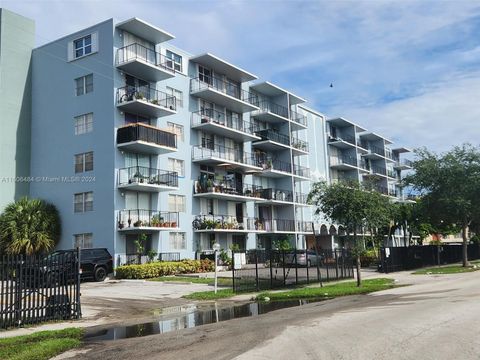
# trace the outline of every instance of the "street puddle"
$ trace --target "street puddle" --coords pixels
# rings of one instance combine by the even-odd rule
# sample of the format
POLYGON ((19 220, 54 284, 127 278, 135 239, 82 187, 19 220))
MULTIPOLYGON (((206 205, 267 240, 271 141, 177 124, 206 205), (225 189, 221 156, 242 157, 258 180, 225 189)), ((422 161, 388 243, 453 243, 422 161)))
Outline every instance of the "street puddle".
POLYGON ((204 307, 206 306, 199 307, 195 305, 191 305, 166 309, 162 310, 162 318, 156 321, 136 324, 127 326, 120 326, 98 330, 92 329, 87 331, 85 335, 85 340, 92 341, 116 340, 130 338, 140 337, 157 334, 161 334, 178 330, 192 328, 203 325, 225 321, 237 318, 257 316, 263 314, 276 310, 298 306, 320 301, 321 300, 310 299, 312 300, 292 300, 288 301, 254 302, 241 305, 229 306, 219 305, 204 307))

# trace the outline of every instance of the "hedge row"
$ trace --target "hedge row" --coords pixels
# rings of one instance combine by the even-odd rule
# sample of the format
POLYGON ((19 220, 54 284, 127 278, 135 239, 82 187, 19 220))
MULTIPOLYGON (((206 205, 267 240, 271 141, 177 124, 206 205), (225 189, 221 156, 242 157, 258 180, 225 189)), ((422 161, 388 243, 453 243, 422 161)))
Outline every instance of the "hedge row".
POLYGON ((129 265, 121 266, 116 268, 116 277, 119 279, 144 279, 170 275, 209 272, 214 271, 214 262, 207 259, 205 260, 184 260, 177 262, 155 262, 139 265, 129 265))

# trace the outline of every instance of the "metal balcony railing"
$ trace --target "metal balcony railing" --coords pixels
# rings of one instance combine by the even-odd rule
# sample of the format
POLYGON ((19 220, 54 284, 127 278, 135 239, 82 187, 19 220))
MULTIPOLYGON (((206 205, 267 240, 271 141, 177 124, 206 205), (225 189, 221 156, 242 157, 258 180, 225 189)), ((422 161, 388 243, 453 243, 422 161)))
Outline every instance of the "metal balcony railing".
POLYGON ((356 142, 354 137, 341 135, 342 136, 336 135, 330 135, 328 139, 328 143, 329 142, 343 141, 353 145, 356 145, 356 142))
POLYGON ((313 223, 311 222, 301 221, 297 221, 296 223, 298 232, 302 232, 313 233, 314 229, 313 228, 313 223))
MULTIPOLYGON (((288 119, 289 115, 288 108, 284 106, 277 104, 271 102, 266 100, 261 100, 256 103, 256 105, 261 109, 256 111, 259 113, 265 112, 269 112, 282 117, 286 119, 288 119)), ((252 115, 255 116, 256 112, 253 112, 252 115)))
POLYGON ((262 187, 257 185, 245 184, 237 184, 233 181, 215 181, 205 182, 203 185, 201 181, 198 181, 198 185, 194 190, 195 194, 209 193, 234 195, 247 197, 258 198, 262 198, 262 187))
POLYGON ((308 143, 306 141, 296 138, 292 137, 291 142, 291 146, 298 150, 304 151, 307 152, 309 151, 308 143))
POLYGON ((374 174, 378 174, 386 176, 387 174, 386 168, 375 166, 370 166, 371 170, 374 174))
POLYGON ((371 153, 374 153, 383 156, 385 156, 385 151, 384 149, 377 146, 371 145, 369 145, 368 147, 368 151, 369 149, 371 153))
POLYGON ((405 159, 396 159, 395 166, 407 166, 411 167, 413 166, 413 162, 411 160, 405 159))
POLYGON ((198 231, 207 230, 228 230, 232 231, 245 230, 258 230, 258 219, 251 217, 239 217, 232 215, 226 215, 211 214, 207 215, 197 215, 195 219, 192 224, 193 229, 198 231))
POLYGON ((134 184, 139 184, 162 185, 172 187, 178 187, 178 173, 176 172, 163 170, 159 169, 140 166, 133 166, 119 169, 119 185, 134 184))
POLYGON ((260 137, 263 141, 268 140, 272 141, 288 146, 290 146, 290 140, 288 135, 282 134, 272 129, 266 129, 264 130, 256 131, 256 135, 260 137))
POLYGON ((311 177, 310 176, 310 169, 306 167, 294 164, 294 172, 293 172, 295 175, 307 178, 311 177))
POLYGON ((117 89, 117 104, 121 105, 119 104, 136 100, 148 102, 150 104, 166 108, 170 110, 176 111, 176 97, 163 92, 159 91, 148 86, 126 86, 117 89))
POLYGON ((231 116, 227 116, 224 112, 217 111, 213 109, 204 109, 192 113, 192 126, 203 124, 210 123, 216 124, 227 128, 239 131, 250 134, 254 134, 257 127, 256 125, 250 122, 245 121, 240 118, 235 118, 231 116))
POLYGON ((308 194, 300 193, 301 192, 296 192, 295 195, 295 202, 301 204, 307 204, 308 202, 308 194))
POLYGON ((347 164, 353 166, 358 167, 357 157, 345 156, 331 156, 330 159, 330 164, 331 166, 336 165, 347 164))
POLYGON ((201 76, 194 78, 190 79, 190 92, 196 92, 205 89, 212 89, 220 92, 227 95, 256 106, 256 97, 249 92, 245 90, 243 90, 239 84, 235 84, 216 77, 210 76, 201 76))
POLYGON ((179 228, 179 212, 170 212, 140 209, 131 209, 129 210, 121 210, 118 214, 118 229, 127 229, 147 227, 172 228, 179 228))
POLYGON ((388 169, 386 170, 386 174, 388 177, 395 178, 396 178, 396 174, 395 171, 388 169))
POLYGON ((289 173, 292 173, 292 167, 291 163, 279 160, 272 160, 267 158, 262 162, 261 163, 261 167, 265 170, 272 170, 289 173))
POLYGON ((147 125, 140 123, 133 123, 117 129, 117 144, 126 143, 136 141, 142 141, 172 148, 177 148, 177 138, 176 134, 166 131, 147 125))
POLYGON ((307 117, 295 111, 291 110, 290 111, 290 119, 294 122, 302 125, 305 126, 307 125, 307 117))
POLYGON ((175 73, 174 65, 172 60, 159 53, 152 49, 150 49, 138 43, 134 43, 127 46, 122 47, 117 50, 117 57, 116 61, 118 65, 134 60, 140 60, 152 65, 159 67, 170 72, 175 73))
POLYGON ((228 161, 245 164, 251 166, 260 167, 261 161, 258 155, 246 152, 236 149, 218 145, 203 146, 197 145, 192 147, 192 160, 201 160, 215 158, 223 160, 228 161))
POLYGON ((293 192, 289 190, 283 190, 271 188, 265 188, 267 189, 262 189, 262 198, 269 200, 283 201, 288 202, 293 202, 293 192))

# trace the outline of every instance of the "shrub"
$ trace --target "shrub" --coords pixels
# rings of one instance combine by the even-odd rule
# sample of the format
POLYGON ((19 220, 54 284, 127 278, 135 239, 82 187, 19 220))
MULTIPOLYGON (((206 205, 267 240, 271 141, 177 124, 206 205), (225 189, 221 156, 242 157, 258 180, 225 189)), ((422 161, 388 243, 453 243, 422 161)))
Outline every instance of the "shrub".
POLYGON ((119 279, 144 279, 164 276, 182 274, 197 273, 214 271, 214 264, 211 260, 184 260, 177 262, 155 262, 139 265, 129 265, 121 266, 116 268, 116 277, 119 279))
POLYGON ((362 267, 368 267, 375 263, 378 260, 377 253, 374 249, 370 249, 362 252, 360 257, 361 259, 361 263, 362 267))

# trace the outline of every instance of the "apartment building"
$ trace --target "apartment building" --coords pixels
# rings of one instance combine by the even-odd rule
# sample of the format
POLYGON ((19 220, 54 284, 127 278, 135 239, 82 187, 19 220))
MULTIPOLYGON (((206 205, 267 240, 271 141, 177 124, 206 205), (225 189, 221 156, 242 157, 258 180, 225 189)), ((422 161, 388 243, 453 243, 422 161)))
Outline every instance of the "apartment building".
POLYGON ((117 264, 129 263, 131 255, 138 252, 137 239, 143 240, 145 254, 152 250, 165 260, 173 256, 193 257, 200 252, 208 251, 216 241, 225 249, 271 248, 275 241, 286 239, 299 248, 308 247, 319 233, 325 238, 325 247, 335 246, 330 226, 313 216, 313 210, 306 202, 312 181, 349 178, 366 179, 370 176, 376 179, 375 189, 394 197, 395 185, 405 164, 398 156, 407 149, 390 149, 390 141, 343 119, 326 120, 323 114, 307 107, 303 98, 209 53, 194 55, 170 45, 173 35, 139 19, 133 18, 122 22, 108 20, 34 49, 32 55, 31 176, 42 180, 30 183, 30 195, 52 202, 60 211, 63 224, 60 248, 83 247, 107 247, 115 257, 117 264))

